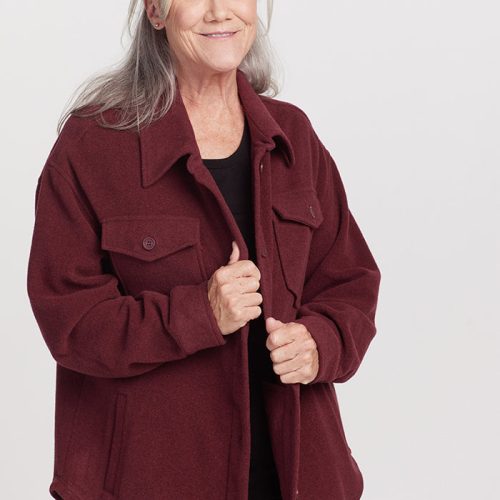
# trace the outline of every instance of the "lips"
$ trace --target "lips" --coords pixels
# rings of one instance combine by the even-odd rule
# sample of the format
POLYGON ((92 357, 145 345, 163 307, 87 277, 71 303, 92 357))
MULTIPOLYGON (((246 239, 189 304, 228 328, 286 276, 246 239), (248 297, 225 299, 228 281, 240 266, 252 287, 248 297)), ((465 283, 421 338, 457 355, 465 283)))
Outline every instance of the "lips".
POLYGON ((218 32, 202 33, 200 34, 207 37, 217 38, 218 37, 224 38, 222 37, 228 37, 233 35, 238 32, 236 31, 216 31, 218 32))

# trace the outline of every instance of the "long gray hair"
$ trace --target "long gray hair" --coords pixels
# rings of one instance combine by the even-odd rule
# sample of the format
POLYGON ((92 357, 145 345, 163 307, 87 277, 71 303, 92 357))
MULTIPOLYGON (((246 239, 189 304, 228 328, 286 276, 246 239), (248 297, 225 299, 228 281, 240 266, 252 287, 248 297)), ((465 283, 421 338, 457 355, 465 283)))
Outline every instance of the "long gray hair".
MULTIPOLYGON (((78 87, 67 105, 67 109, 60 117, 56 130, 59 135, 67 118, 72 114, 83 117, 100 115, 98 122, 101 126, 121 130, 144 126, 161 117, 168 111, 175 97, 175 76, 170 47, 164 30, 156 30, 148 19, 143 0, 131 0, 128 12, 127 26, 132 42, 124 57, 115 68, 87 79, 78 87), (112 107, 119 111, 119 116, 110 123, 105 120, 102 113, 112 107), (135 13, 139 2, 144 8, 136 20, 135 13)), ((279 85, 274 78, 275 62, 275 55, 268 38, 274 0, 267 0, 267 29, 258 17, 256 38, 252 46, 239 66, 257 93, 262 94, 268 92, 271 97, 275 97, 279 91, 279 85)), ((166 18, 170 8, 171 0, 159 0, 161 18, 166 18)))

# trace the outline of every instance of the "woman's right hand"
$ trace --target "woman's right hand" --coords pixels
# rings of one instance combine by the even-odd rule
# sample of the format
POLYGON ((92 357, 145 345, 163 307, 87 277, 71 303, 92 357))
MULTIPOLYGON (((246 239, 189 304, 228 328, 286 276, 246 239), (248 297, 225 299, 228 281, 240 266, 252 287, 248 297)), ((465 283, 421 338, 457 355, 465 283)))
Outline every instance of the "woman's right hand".
POLYGON ((257 318, 262 312, 260 305, 263 299, 261 294, 257 292, 260 286, 260 271, 252 260, 239 260, 240 251, 235 240, 232 244, 233 248, 227 265, 221 267, 214 272, 208 282, 208 298, 221 332, 225 335, 233 333, 246 324, 249 320, 257 318))

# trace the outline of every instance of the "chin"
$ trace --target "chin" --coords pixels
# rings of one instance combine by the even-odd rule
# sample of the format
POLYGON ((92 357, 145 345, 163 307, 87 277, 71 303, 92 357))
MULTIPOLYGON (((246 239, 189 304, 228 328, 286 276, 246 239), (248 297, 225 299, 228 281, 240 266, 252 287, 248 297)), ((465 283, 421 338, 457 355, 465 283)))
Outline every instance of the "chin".
POLYGON ((226 61, 218 63, 212 60, 213 61, 207 61, 206 65, 211 69, 214 71, 221 72, 229 72, 237 69, 240 65, 242 61, 243 60, 233 61, 226 61))

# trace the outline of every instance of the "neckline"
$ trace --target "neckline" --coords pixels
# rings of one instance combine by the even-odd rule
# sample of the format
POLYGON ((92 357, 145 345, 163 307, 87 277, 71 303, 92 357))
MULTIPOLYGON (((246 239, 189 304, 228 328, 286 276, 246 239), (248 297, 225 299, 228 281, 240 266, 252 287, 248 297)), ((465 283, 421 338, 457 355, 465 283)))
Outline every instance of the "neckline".
POLYGON ((226 157, 220 158, 202 158, 202 161, 207 162, 211 164, 220 163, 224 163, 230 160, 234 159, 234 157, 238 155, 243 145, 247 132, 247 126, 248 128, 246 117, 244 119, 244 126, 242 135, 238 146, 235 151, 226 157))

